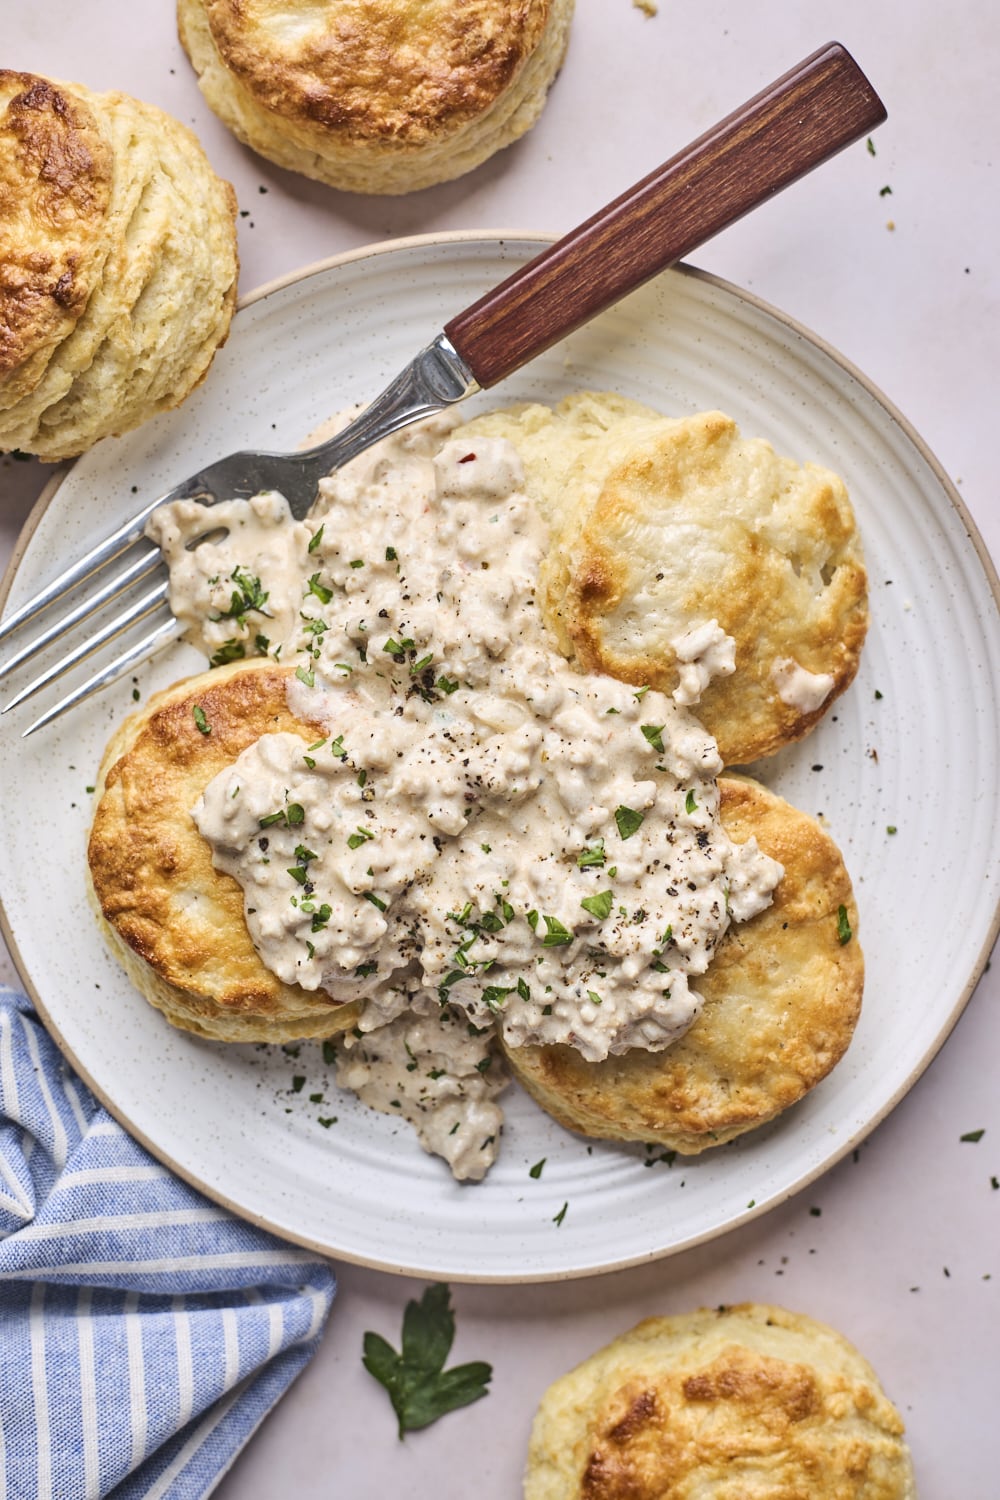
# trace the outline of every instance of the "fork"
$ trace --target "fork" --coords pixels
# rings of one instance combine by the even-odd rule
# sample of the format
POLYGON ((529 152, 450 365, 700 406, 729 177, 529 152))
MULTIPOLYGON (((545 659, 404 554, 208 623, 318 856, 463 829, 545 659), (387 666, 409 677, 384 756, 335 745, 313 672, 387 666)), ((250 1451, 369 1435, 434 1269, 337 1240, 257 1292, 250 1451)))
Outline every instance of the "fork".
MULTIPOLYGON (((36 657, 47 645, 88 621, 113 600, 159 573, 156 583, 23 688, 0 711, 7 713, 137 623, 167 607, 168 585, 159 549, 144 537, 145 524, 158 506, 183 498, 211 504, 276 488, 284 495, 295 518, 304 519, 315 500, 319 480, 389 434, 494 385, 789 184, 877 127, 887 117, 883 103, 846 49, 834 41, 813 53, 630 189, 454 317, 347 428, 320 445, 291 454, 245 451, 217 460, 151 502, 0 623, 0 640, 8 639, 90 579, 97 585, 0 666, 0 679, 36 657)), ((180 636, 180 624, 172 616, 60 700, 23 732, 29 736, 180 636)))

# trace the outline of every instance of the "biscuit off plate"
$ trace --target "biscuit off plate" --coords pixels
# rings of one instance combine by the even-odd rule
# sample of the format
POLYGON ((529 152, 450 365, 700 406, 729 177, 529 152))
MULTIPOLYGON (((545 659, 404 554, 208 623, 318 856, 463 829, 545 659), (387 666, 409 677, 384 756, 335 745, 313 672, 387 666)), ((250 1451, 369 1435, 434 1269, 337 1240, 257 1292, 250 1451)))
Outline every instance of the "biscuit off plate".
MULTIPOLYGON (((781 452, 827 465, 843 475, 856 510, 872 581, 872 623, 857 680, 813 735, 753 771, 795 806, 826 819, 854 880, 868 980, 860 1025, 845 1059, 803 1102, 771 1125, 699 1158, 645 1168, 645 1148, 581 1140, 558 1127, 514 1087, 505 1096, 507 1119, 500 1159, 483 1185, 457 1185, 407 1128, 339 1093, 317 1047, 304 1044, 297 1057, 278 1049, 212 1044, 175 1031, 136 994, 105 947, 85 896, 85 848, 93 778, 109 733, 141 698, 205 664, 181 645, 27 743, 9 731, 0 743, 0 777, 6 790, 6 836, 0 849, 4 933, 37 1006, 73 1064, 115 1115, 162 1160, 217 1201, 293 1240, 359 1263, 431 1277, 502 1282, 583 1274, 641 1262, 708 1239, 787 1198, 848 1152, 911 1086, 949 1033, 979 976, 997 930, 1000 824, 1000 641, 997 579, 959 497, 914 433, 859 373, 785 317, 719 280, 685 267, 667 272, 467 409, 526 399, 554 401, 576 389, 613 389, 673 415, 719 407, 781 452), (928 921, 944 889, 961 922, 928 921), (531 1180, 527 1169, 545 1156, 545 1173, 531 1180)), ((543 247, 538 239, 475 234, 412 239, 354 252, 265 289, 245 301, 210 379, 184 406, 112 444, 98 445, 40 499, 16 554, 8 600, 16 603, 115 525, 140 495, 152 495, 221 453, 261 444, 291 449, 335 411, 373 395, 454 314, 543 247)))

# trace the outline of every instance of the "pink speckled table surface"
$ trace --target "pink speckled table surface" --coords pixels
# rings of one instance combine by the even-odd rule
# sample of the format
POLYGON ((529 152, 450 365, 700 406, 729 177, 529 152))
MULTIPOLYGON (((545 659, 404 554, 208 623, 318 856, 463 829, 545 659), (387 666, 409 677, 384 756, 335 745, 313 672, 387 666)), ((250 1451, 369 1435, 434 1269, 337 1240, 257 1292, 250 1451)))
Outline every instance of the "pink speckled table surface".
MULTIPOLYGON (((694 260, 800 319, 860 367, 909 418, 954 480, 991 553, 1000 556, 994 408, 1000 364, 999 24, 992 0, 969 0, 946 12, 931 0, 708 1, 698 6, 667 0, 649 17, 627 0, 579 0, 569 55, 540 122, 530 135, 464 179, 399 200, 342 195, 273 167, 234 142, 204 103, 175 36, 170 0, 39 0, 5 8, 4 65, 128 92, 160 105, 195 127, 216 167, 239 192, 243 290, 310 262, 374 240, 434 230, 519 228, 548 232, 568 229, 805 54, 833 37, 848 45, 890 109, 873 156, 862 143, 704 248, 694 260)), ((778 1302, 835 1324, 871 1359, 908 1424, 922 1495, 930 1500, 996 1500, 996 1395, 1000 1387, 1000 1089, 1000 978, 987 970, 952 1036, 923 1077, 861 1148, 811 1187, 762 1218, 675 1258, 599 1278, 523 1287, 456 1286, 457 1359, 489 1359, 495 1371, 489 1398, 399 1443, 386 1396, 361 1367, 361 1334, 371 1327, 395 1342, 404 1305, 419 1284, 348 1265, 339 1268, 340 1289, 322 1349, 216 1490, 226 1500, 400 1494, 423 1500, 504 1500, 517 1494, 534 1404, 551 1379, 645 1315, 750 1299, 778 1302)), ((0 458, 0 552, 5 562, 46 472, 40 465, 0 458)), ((962 921, 943 891, 933 922, 962 921)), ((0 950, 0 975, 15 980, 11 962, 0 950)))

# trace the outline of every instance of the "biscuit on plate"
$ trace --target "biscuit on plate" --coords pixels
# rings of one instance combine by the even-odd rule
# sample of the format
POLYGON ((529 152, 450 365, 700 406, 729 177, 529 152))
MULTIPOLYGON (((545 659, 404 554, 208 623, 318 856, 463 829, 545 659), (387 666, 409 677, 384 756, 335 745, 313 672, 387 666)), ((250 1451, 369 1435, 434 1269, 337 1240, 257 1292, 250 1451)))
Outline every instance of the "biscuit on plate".
POLYGON ((854 678, 868 623, 866 571, 852 508, 843 482, 828 469, 779 456, 766 441, 743 437, 733 420, 718 411, 671 419, 618 396, 581 392, 552 409, 531 405, 475 419, 467 431, 509 436, 523 456, 528 487, 552 528, 552 546, 542 570, 542 606, 561 647, 581 668, 672 693, 678 688, 685 654, 696 648, 698 630, 715 622, 735 643, 735 671, 712 678, 693 710, 717 740, 725 765, 741 765, 776 751, 806 734, 854 678))
POLYGON ((555 1382, 543 1396, 532 1429, 524 1485, 525 1500, 807 1500, 916 1500, 915 1480, 901 1416, 883 1392, 873 1368, 840 1333, 808 1317, 769 1305, 745 1304, 645 1320, 555 1382))
POLYGON ((209 106, 241 141, 278 165, 350 192, 399 195, 462 175, 519 137, 535 123, 566 50, 574 0, 428 0, 321 0, 296 10, 274 0, 178 0, 178 30, 209 106))
POLYGON ((231 186, 216 177, 192 132, 161 110, 117 92, 97 94, 77 84, 58 83, 27 73, 0 71, 0 186, 4 210, 0 220, 0 449, 18 449, 51 461, 76 456, 102 437, 129 431, 154 414, 177 406, 203 378, 230 325, 237 289, 236 202, 231 186))
POLYGON ((277 1042, 330 1035, 356 1024, 362 1006, 338 1002, 326 993, 283 983, 260 962, 245 925, 243 893, 237 881, 213 868, 211 847, 197 829, 190 812, 207 783, 264 733, 288 731, 302 735, 306 745, 316 738, 317 726, 297 719, 287 707, 285 685, 291 670, 264 660, 231 664, 183 681, 154 697, 115 732, 102 763, 88 854, 90 875, 105 937, 140 992, 176 1026, 219 1041, 277 1042))
POLYGON ((836 846, 816 821, 750 779, 723 776, 719 781, 721 822, 736 844, 755 836, 761 850, 785 866, 771 905, 747 922, 730 925, 705 974, 692 978, 692 985, 705 1004, 687 1033, 661 1053, 633 1050, 598 1063, 588 1062, 567 1046, 503 1048, 515 1076, 542 1107, 562 1125, 591 1137, 657 1143, 686 1154, 696 1154, 763 1124, 798 1101, 832 1069, 846 1051, 860 1014, 864 965, 857 937, 857 914, 846 869, 836 846))

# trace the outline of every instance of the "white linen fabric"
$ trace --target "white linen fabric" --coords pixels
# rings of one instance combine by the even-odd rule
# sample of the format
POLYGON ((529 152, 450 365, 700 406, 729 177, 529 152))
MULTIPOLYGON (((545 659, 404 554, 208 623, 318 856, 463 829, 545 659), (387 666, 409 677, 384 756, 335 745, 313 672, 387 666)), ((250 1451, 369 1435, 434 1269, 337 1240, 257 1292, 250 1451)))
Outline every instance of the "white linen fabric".
POLYGON ((0 987, 0 1500, 197 1500, 210 1493, 254 1430, 313 1354, 336 1290, 330 1263, 244 1223, 183 1184, 127 1135, 72 1072, 22 996, 0 987))

